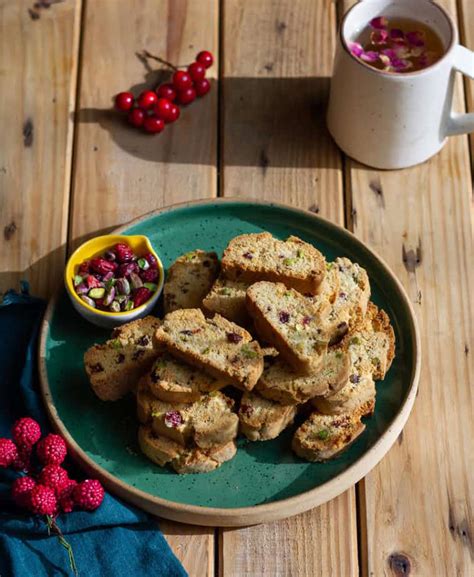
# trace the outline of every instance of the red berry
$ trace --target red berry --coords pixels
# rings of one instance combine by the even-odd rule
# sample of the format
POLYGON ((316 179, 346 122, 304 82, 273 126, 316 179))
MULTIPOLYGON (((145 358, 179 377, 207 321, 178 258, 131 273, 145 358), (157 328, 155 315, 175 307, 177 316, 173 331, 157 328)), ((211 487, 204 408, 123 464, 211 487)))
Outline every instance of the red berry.
POLYGON ((147 283, 149 282, 153 282, 157 279, 158 275, 158 270, 150 267, 146 270, 142 270, 140 273, 140 277, 142 281, 147 283))
POLYGON ((174 105, 170 100, 163 98, 159 98, 155 106, 154 111, 156 116, 162 119, 166 124, 170 116, 171 110, 174 105))
POLYGON ((135 108, 130 111, 130 112, 128 116, 128 122, 132 125, 136 127, 141 127, 143 124, 145 117, 145 112, 140 108, 135 108))
POLYGON ((95 258, 90 261, 90 265, 92 270, 96 273, 101 274, 99 275, 104 275, 111 271, 114 272, 118 267, 117 263, 109 261, 103 258, 95 258))
POLYGON ((55 492, 57 496, 60 493, 69 480, 67 471, 60 466, 55 464, 51 464, 45 466, 42 470, 38 478, 38 482, 43 485, 52 488, 55 492))
POLYGON ((133 95, 129 92, 122 92, 117 94, 115 98, 115 109, 122 111, 127 111, 131 109, 133 105, 134 101, 133 95))
POLYGON ((41 430, 39 424, 34 419, 27 417, 20 419, 14 423, 12 430, 12 435, 13 439, 19 448, 33 447, 41 437, 41 430))
POLYGON ((188 71, 193 81, 195 81, 200 80, 204 78, 206 73, 206 68, 202 63, 198 62, 194 62, 188 66, 188 71))
POLYGON ((57 510, 57 499, 54 490, 49 487, 41 485, 37 485, 32 488, 29 501, 29 506, 32 512, 41 515, 55 515, 57 510))
POLYGON ((158 98, 155 92, 150 90, 142 92, 138 98, 137 103, 139 108, 144 110, 148 110, 152 109, 156 102, 158 98))
POLYGON ((206 69, 212 66, 214 59, 212 53, 208 51, 201 51, 197 56, 195 61, 203 65, 206 69))
POLYGON ((11 466, 14 470, 18 471, 22 471, 29 472, 31 468, 31 463, 32 447, 21 447, 18 452, 18 456, 13 462, 11 466))
POLYGON ((143 125, 146 132, 152 134, 161 133, 164 129, 165 125, 163 120, 155 116, 151 116, 146 118, 143 125))
POLYGON ((67 449, 65 441, 61 436, 54 434, 49 434, 38 443, 37 448, 37 455, 40 461, 45 465, 52 464, 60 465, 64 460, 67 454, 67 449))
POLYGON ((148 288, 144 287, 139 287, 135 292, 133 296, 133 301, 135 309, 136 308, 140 306, 148 300, 152 295, 152 293, 148 288))
POLYGON ((134 253, 131 247, 126 243, 118 243, 114 246, 114 250, 118 260, 121 263, 125 263, 130 261, 134 258, 134 253))
POLYGON ((31 491, 36 485, 36 481, 32 478, 27 476, 23 476, 16 479, 13 483, 11 489, 11 494, 14 501, 18 506, 28 508, 30 507, 31 491))
POLYGON ((180 110, 178 106, 174 104, 173 104, 169 114, 168 121, 166 122, 170 123, 174 122, 179 119, 180 114, 180 110))
POLYGON ((69 479, 60 491, 58 498, 59 503, 60 507, 63 512, 68 513, 72 511, 75 504, 73 496, 74 489, 78 485, 77 481, 69 479))
POLYGON ((173 85, 178 91, 183 90, 187 88, 191 88, 193 85, 192 79, 189 73, 184 71, 178 70, 173 75, 173 85))
POLYGON ((92 275, 88 275, 84 280, 85 284, 86 284, 87 288, 97 288, 101 286, 100 282, 96 277, 92 275))
POLYGON ((182 105, 187 105, 191 103, 195 100, 196 96, 196 92, 194 88, 190 87, 192 88, 187 88, 179 91, 178 94, 177 99, 178 97, 178 102, 182 105))
POLYGON ((172 83, 166 83, 159 86, 156 91, 158 97, 161 98, 165 98, 170 101, 173 102, 176 98, 176 90, 172 83))
POLYGON ((78 275, 83 276, 84 276, 90 272, 90 262, 91 261, 87 260, 80 264, 78 270, 78 275))
POLYGON ((201 80, 199 80, 195 82, 194 86, 198 97, 201 97, 207 94, 210 90, 211 89, 211 85, 208 79, 204 78, 201 80))
POLYGON ((0 438, 0 467, 9 467, 12 463, 18 459, 18 451, 17 447, 13 441, 5 438, 0 438))
POLYGON ((78 484, 73 491, 73 498, 75 503, 82 509, 91 511, 99 507, 103 500, 104 496, 104 490, 101 484, 98 480, 92 480, 88 479, 78 484))

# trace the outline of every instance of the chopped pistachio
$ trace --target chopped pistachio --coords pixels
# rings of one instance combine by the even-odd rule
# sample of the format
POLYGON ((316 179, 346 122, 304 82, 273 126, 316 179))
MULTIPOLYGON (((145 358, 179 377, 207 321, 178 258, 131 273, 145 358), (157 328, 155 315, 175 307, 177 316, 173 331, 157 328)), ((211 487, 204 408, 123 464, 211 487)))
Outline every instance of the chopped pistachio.
POLYGON ((359 345, 361 342, 359 337, 355 336, 356 337, 351 338, 350 343, 351 344, 359 345))
POLYGON ((297 259, 295 258, 286 258, 283 260, 283 264, 286 266, 289 266, 296 263, 297 259))
POLYGON ((257 357, 258 353, 254 350, 247 344, 245 344, 241 347, 241 351, 243 355, 247 358, 252 359, 257 357))
POLYGON ((101 299, 104 297, 105 293, 105 289, 103 288, 93 288, 89 291, 88 295, 90 298, 95 299, 101 299))
POLYGON ((74 278, 73 282, 75 287, 76 287, 82 283, 83 279, 83 277, 79 275, 75 275, 74 278))
POLYGON ((330 433, 328 429, 321 429, 317 434, 318 439, 325 441, 330 435, 330 433))
POLYGON ((202 354, 205 355, 209 353, 210 352, 210 348, 208 347, 202 351, 202 354))
POLYGON ((110 341, 110 345, 115 349, 119 349, 123 346, 118 338, 110 341))
POLYGON ((221 294, 225 296, 229 296, 231 294, 231 290, 227 287, 224 287, 219 290, 219 294, 221 294))

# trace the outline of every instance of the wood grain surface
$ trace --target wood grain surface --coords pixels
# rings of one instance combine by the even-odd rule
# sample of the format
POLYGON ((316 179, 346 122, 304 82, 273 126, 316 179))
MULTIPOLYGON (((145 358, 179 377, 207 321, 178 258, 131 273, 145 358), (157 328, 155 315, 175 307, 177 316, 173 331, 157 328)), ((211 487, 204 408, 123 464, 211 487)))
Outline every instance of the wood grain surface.
MULTIPOLYGON (((84 14, 75 154, 73 173, 73 193, 69 237, 71 249, 87 237, 115 227, 155 208, 194 198, 216 196, 217 176, 217 87, 206 98, 183 110, 179 122, 155 137, 131 128, 111 108, 113 94, 130 89, 137 96, 144 88, 154 88, 159 81, 169 77, 170 73, 154 60, 143 58, 143 49, 179 66, 191 62, 198 51, 205 47, 217 55, 218 21, 218 1, 190 2, 183 0, 103 0, 87 2, 84 14)), ((162 530, 191 577, 206 577, 214 574, 214 529, 193 527, 163 521, 162 530)), ((211 77, 216 74, 217 65, 210 72, 211 77)))
MULTIPOLYGON (((346 167, 352 202, 348 210, 355 233, 383 256, 407 289, 417 311, 422 338, 422 373, 418 398, 413 412, 398 442, 385 458, 365 479, 360 489, 361 514, 363 533, 362 574, 372 576, 465 576, 473 574, 472 514, 473 496, 471 485, 472 469, 473 408, 471 386, 473 377, 472 350, 473 300, 468 288, 472 286, 472 242, 469 204, 472 192, 467 137, 451 138, 442 153, 422 165, 402 171, 375 171, 348 159, 346 167)), ((461 87, 459 82, 454 106, 461 111, 464 105, 461 87)), ((454 2, 444 1, 444 5, 454 16, 457 10, 454 2)))
MULTIPOLYGON (((311 210, 339 223, 343 223, 342 158, 326 131, 324 117, 336 30, 334 4, 309 0, 291 2, 240 0, 227 0, 224 5, 222 60, 221 184, 220 193, 224 196, 251 196, 261 199, 279 201, 311 210)), ((275 577, 343 575, 349 577, 358 573, 355 497, 353 488, 328 504, 301 515, 283 521, 246 528, 220 531, 219 573, 221 577, 275 577)))
POLYGON ((2 121, 2 136, 0 158, 0 226, 1 230, 0 293, 10 288, 17 288, 20 280, 28 280, 34 293, 47 297, 59 283, 64 264, 70 185, 71 149, 73 126, 70 116, 75 101, 79 37, 80 1, 55 5, 48 9, 32 9, 33 1, 0 2, 0 117, 2 121))

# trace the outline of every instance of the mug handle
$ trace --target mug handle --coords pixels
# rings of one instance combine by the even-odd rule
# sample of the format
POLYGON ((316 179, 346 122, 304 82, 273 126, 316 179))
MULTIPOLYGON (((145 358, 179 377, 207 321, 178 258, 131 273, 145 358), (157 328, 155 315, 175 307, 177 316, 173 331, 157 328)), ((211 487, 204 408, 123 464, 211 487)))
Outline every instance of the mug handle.
MULTIPOLYGON (((447 126, 447 136, 456 135, 474 132, 474 113, 464 113, 460 114, 456 113, 451 113, 447 126)), ((471 78, 474 79, 474 52, 471 51, 463 46, 457 45, 454 49, 454 69, 471 78)))

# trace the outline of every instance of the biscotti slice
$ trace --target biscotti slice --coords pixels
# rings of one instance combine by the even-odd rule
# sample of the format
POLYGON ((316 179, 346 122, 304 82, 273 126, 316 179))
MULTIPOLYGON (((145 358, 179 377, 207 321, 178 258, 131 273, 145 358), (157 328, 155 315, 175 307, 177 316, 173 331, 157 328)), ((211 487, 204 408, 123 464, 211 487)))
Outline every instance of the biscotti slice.
POLYGON ((152 414, 152 428, 157 435, 169 438, 182 445, 189 445, 191 441, 203 449, 218 445, 222 445, 234 439, 237 435, 239 421, 237 415, 231 411, 234 401, 220 392, 216 392, 204 396, 199 400, 192 403, 168 403, 161 401, 154 402, 152 414))
MULTIPOLYGON (((326 332, 331 335, 331 343, 338 342, 351 329, 361 322, 365 316, 370 295, 370 285, 367 273, 359 264, 353 263, 347 258, 337 258, 331 265, 331 270, 336 272, 339 278, 339 289, 332 306, 325 306, 325 302, 321 300, 315 304, 320 315, 326 332)), ((314 300, 318 299, 317 295, 314 300)))
POLYGON ((332 395, 344 386, 348 380, 351 366, 350 357, 346 350, 330 348, 324 358, 320 369, 311 375, 301 375, 296 372, 286 363, 278 359, 272 363, 268 363, 254 390, 264 397, 285 404, 301 404, 318 395, 332 395))
POLYGON ((200 309, 187 309, 172 312, 165 316, 162 326, 158 330, 155 335, 158 342, 165 346, 172 355, 192 365, 202 369, 210 375, 246 390, 251 390, 255 385, 263 370, 263 355, 259 345, 246 330, 216 314, 213 318, 206 318, 200 309))
POLYGON ((325 415, 315 412, 296 430, 292 443, 292 448, 295 453, 302 458, 313 462, 324 461, 333 458, 349 446, 364 431, 365 426, 360 419, 360 415, 349 413, 345 413, 338 415, 325 415))
POLYGON ((278 403, 264 398, 253 392, 251 393, 244 393, 240 403, 239 416, 241 432, 250 440, 255 441, 267 440, 276 438, 286 427, 292 423, 297 411, 296 406, 282 405, 278 403))
POLYGON ((218 274, 219 264, 216 253, 198 249, 180 256, 169 268, 163 290, 164 300, 164 309, 165 313, 184 308, 194 308, 201 307, 204 298, 210 290, 218 274))
POLYGON ((167 438, 157 436, 153 431, 150 425, 139 426, 138 438, 140 449, 151 461, 164 468, 168 464, 172 466, 175 471, 180 474, 204 473, 210 472, 216 469, 225 462, 231 459, 235 456, 237 449, 235 442, 231 441, 223 445, 216 446, 211 449, 204 450, 197 447, 186 448, 167 438))
POLYGON ((366 374, 371 374, 376 381, 384 378, 391 365, 395 351, 395 335, 388 316, 383 309, 379 309, 374 303, 370 302, 368 306, 366 315, 363 321, 354 332, 346 336, 343 343, 347 348, 351 356, 352 364, 355 370, 359 375, 366 374))
POLYGON ((151 423, 152 419, 152 413, 158 411, 160 402, 150 391, 145 377, 142 377, 138 384, 136 397, 137 409, 137 416, 140 423, 144 424, 151 423))
POLYGON ((143 378, 152 394, 159 399, 166 402, 178 402, 189 403, 199 400, 203 394, 218 390, 226 386, 227 381, 213 377, 203 371, 189 365, 180 360, 176 359, 167 352, 161 352, 157 357, 151 369, 143 378))
POLYGON ((247 308, 254 322, 256 331, 261 338, 274 346, 280 353, 281 357, 285 360, 297 371, 307 374, 316 371, 321 365, 327 349, 327 340, 320 326, 319 318, 313 306, 307 299, 294 289, 288 289, 284 284, 261 281, 250 286, 247 292, 246 300, 247 308))
POLYGON ((316 294, 325 274, 325 258, 315 247, 294 236, 290 236, 285 242, 275 238, 268 232, 254 234, 246 234, 238 236, 231 240, 224 252, 221 263, 222 268, 225 278, 252 283, 262 280, 284 283, 288 287, 294 288, 303 293, 316 294))
POLYGON ((312 401, 313 406, 321 413, 337 415, 348 412, 355 415, 357 414, 362 417, 370 415, 374 412, 376 395, 375 383, 371 375, 359 375, 354 372, 349 378, 345 386, 332 396, 325 397, 315 397, 312 401))
POLYGON ((245 303, 245 299, 246 293, 249 283, 227 279, 221 274, 214 283, 209 293, 204 299, 202 304, 205 311, 212 313, 217 313, 225 318, 234 322, 242 326, 247 326, 250 322, 245 303))
POLYGON ((111 339, 100 345, 94 345, 84 353, 84 365, 92 388, 97 396, 104 401, 113 401, 119 399, 135 387, 142 374, 149 370, 159 351, 154 335, 160 324, 160 319, 148 316, 117 328, 113 331, 111 339))

